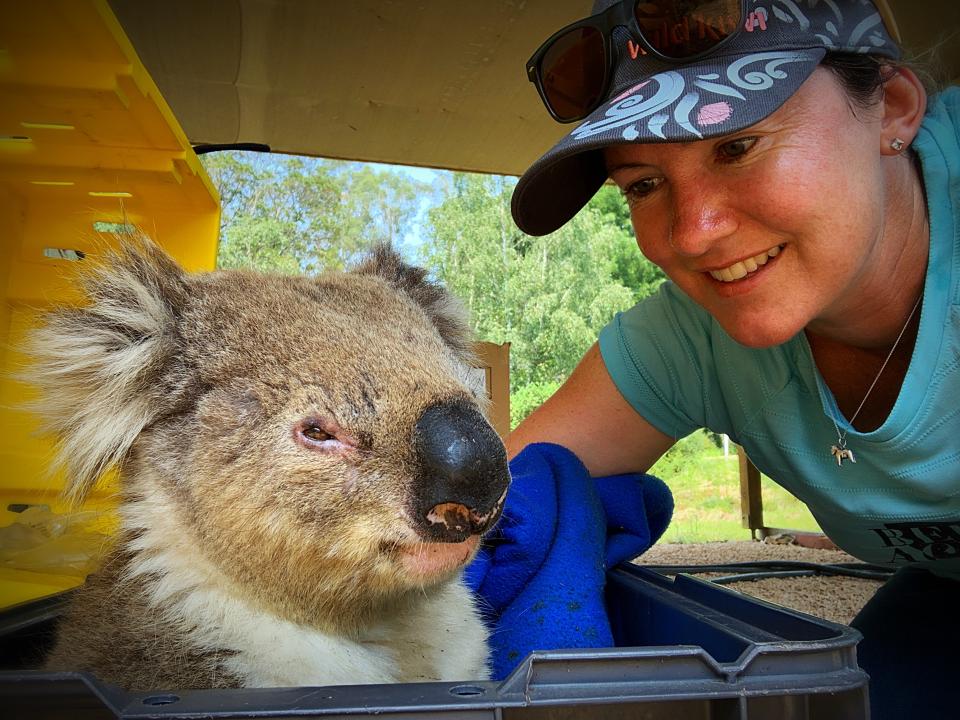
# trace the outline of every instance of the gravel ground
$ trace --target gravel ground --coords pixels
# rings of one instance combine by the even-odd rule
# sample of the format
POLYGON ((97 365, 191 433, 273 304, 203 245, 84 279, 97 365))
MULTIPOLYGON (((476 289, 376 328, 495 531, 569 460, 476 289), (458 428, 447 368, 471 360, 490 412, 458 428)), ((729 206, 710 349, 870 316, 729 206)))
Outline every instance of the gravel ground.
MULTIPOLYGON (((768 579, 731 583, 728 587, 773 603, 836 622, 848 624, 881 584, 877 581, 844 577, 804 577, 768 579)), ((641 565, 692 565, 771 560, 785 560, 818 563, 834 563, 857 562, 855 558, 837 550, 814 549, 788 544, 778 544, 746 541, 697 544, 657 544, 634 562, 641 565)), ((698 577, 711 577, 704 574, 698 577)))

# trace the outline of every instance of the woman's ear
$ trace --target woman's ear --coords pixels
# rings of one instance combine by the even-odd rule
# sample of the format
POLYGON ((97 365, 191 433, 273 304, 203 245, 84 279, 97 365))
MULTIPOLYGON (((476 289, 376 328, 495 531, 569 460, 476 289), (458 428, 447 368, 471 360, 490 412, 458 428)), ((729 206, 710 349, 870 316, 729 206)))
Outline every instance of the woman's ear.
POLYGON ((881 132, 881 152, 885 155, 897 155, 902 151, 896 148, 895 140, 899 139, 905 145, 909 145, 915 138, 925 114, 927 97, 925 88, 915 73, 907 68, 898 68, 893 76, 883 84, 883 114, 881 132))

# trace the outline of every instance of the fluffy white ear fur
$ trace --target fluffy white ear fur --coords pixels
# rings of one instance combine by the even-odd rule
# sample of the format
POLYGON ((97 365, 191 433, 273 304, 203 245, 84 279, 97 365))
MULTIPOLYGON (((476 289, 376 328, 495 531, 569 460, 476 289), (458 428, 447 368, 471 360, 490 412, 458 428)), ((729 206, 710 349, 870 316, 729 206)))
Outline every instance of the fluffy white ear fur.
POLYGON ((187 298, 185 272, 148 238, 132 236, 123 239, 120 249, 108 251, 102 259, 81 270, 79 277, 86 303, 74 308, 61 308, 48 315, 45 324, 30 333, 25 350, 33 364, 19 377, 38 388, 41 396, 29 408, 40 416, 42 429, 57 436, 55 469, 63 468, 68 474, 64 494, 72 503, 81 503, 98 478, 109 468, 123 460, 140 431, 161 411, 170 387, 164 376, 177 349, 176 334, 177 311, 187 298))

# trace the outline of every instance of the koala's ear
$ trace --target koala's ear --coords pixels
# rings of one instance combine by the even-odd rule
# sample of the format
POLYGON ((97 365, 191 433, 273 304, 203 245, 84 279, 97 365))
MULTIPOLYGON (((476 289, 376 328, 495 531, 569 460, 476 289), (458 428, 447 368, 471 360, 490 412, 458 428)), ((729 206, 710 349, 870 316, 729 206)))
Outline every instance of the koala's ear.
POLYGON ((54 467, 62 467, 68 473, 64 495, 75 504, 81 502, 103 472, 123 460, 139 433, 169 404, 170 386, 164 377, 178 352, 177 317, 188 296, 185 272, 150 239, 130 236, 119 250, 108 251, 101 261, 93 261, 78 274, 85 301, 79 307, 55 309, 44 316, 44 324, 30 333, 25 350, 32 363, 19 377, 40 389, 39 399, 29 407, 40 416, 42 428, 58 436, 54 467))
POLYGON ((356 268, 355 272, 379 276, 408 295, 422 307, 431 319, 446 343, 464 358, 472 358, 472 334, 467 311, 460 301, 440 285, 427 279, 425 269, 404 263, 400 256, 389 245, 379 245, 373 249, 370 255, 356 268))

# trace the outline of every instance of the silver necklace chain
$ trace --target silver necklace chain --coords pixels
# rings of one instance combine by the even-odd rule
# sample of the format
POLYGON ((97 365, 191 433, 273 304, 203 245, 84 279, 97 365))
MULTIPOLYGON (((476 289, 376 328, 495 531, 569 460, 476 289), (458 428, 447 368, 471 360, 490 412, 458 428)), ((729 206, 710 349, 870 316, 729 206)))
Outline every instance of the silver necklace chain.
MULTIPOLYGON (((921 303, 922 294, 917 300, 898 336, 856 410, 850 419, 848 423, 852 426, 893 355, 921 303)), ((841 431, 835 417, 831 416, 838 438, 837 444, 831 446, 830 454, 836 458, 838 466, 842 466, 843 460, 848 459, 855 464, 856 462, 853 452, 846 445, 846 432, 841 431)))

